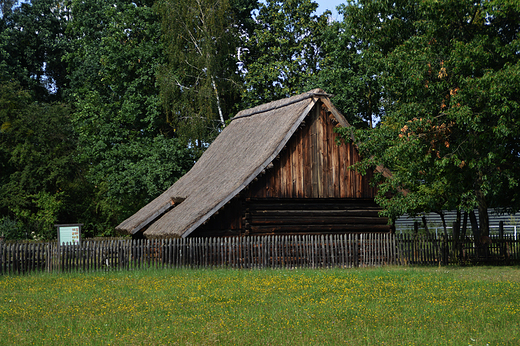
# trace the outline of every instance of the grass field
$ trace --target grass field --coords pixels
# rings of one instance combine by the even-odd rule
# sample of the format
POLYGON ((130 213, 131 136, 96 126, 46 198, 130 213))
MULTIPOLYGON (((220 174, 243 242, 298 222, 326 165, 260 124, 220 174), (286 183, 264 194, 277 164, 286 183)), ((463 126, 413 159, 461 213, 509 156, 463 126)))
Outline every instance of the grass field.
POLYGON ((305 345, 520 345, 520 267, 496 267, 390 268, 384 267, 375 269, 293 270, 160 270, 57 275, 39 274, 24 276, 0 277, 0 345, 305 345))

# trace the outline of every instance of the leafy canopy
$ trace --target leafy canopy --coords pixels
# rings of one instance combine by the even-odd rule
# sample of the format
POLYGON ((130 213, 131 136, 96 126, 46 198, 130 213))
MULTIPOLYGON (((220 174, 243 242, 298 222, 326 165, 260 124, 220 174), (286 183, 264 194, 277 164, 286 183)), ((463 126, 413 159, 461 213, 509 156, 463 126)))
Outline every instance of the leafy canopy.
MULTIPOLYGON (((471 210, 479 208, 482 232, 487 233, 487 207, 515 210, 519 208, 518 190, 520 161, 520 58, 520 4, 515 1, 500 0, 490 1, 464 1, 440 0, 383 2, 368 1, 348 2, 343 8, 346 33, 359 48, 358 54, 363 56, 361 71, 370 71, 379 88, 381 119, 375 129, 357 131, 358 146, 365 158, 359 169, 383 165, 393 173, 391 177, 380 176, 378 202, 383 205, 388 216, 397 217, 405 212, 432 211, 447 209, 471 210)), ((359 80, 367 75, 359 74, 359 80)))
POLYGON ((255 18, 256 24, 253 34, 245 38, 244 48, 241 57, 242 67, 245 83, 245 88, 242 95, 242 108, 247 108, 307 91, 309 78, 318 71, 323 58, 322 41, 322 36, 328 25, 329 11, 319 16, 313 14, 318 5, 310 0, 296 0, 280 1, 268 0, 261 4, 258 14, 255 18))

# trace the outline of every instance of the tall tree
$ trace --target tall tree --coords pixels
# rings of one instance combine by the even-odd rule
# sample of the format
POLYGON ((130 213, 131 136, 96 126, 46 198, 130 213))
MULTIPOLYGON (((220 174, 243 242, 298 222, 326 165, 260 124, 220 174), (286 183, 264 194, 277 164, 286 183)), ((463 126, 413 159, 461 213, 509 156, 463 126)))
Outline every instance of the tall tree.
POLYGON ((193 163, 191 151, 181 144, 175 136, 174 130, 168 123, 159 103, 159 91, 155 83, 158 66, 165 62, 160 36, 161 28, 158 15, 151 1, 123 1, 90 0, 72 2, 72 19, 68 30, 74 41, 74 50, 66 56, 71 82, 71 91, 69 96, 74 108, 73 123, 79 137, 80 161, 88 166, 86 176, 94 188, 91 203, 105 220, 99 220, 96 232, 111 230, 113 226, 155 197, 181 176, 193 163))
POLYGON ((23 2, 18 6, 13 7, 7 0, 2 11, 0 30, 0 80, 17 80, 25 90, 31 91, 38 101, 61 101, 67 83, 66 76, 66 66, 61 62, 62 57, 68 50, 70 43, 65 32, 70 14, 65 2, 56 0, 40 0, 29 2, 23 2))
POLYGON ((257 1, 234 1, 235 8, 228 0, 211 1, 207 0, 191 0, 182 2, 169 0, 161 0, 158 7, 162 18, 162 29, 168 61, 162 66, 159 76, 162 104, 168 114, 168 119, 180 137, 189 142, 191 146, 203 149, 218 133, 232 113, 240 95, 241 83, 236 72, 236 55, 238 44, 238 33, 248 28, 251 24, 245 20, 257 1), (239 14, 245 17, 243 24, 236 21, 239 14))
POLYGON ((0 191, 0 215, 10 217, 23 223, 26 231, 36 237, 49 239, 55 234, 54 224, 58 222, 75 222, 74 208, 70 208, 70 202, 79 197, 81 189, 79 168, 75 161, 76 138, 70 120, 70 110, 66 104, 52 104, 36 102, 29 92, 21 88, 18 82, 5 82, 0 85, 0 150, 1 164, 0 183, 2 187, 0 191))
POLYGON ((379 165, 392 170, 392 177, 380 177, 379 202, 385 206, 387 215, 395 217, 407 211, 450 209, 468 210, 479 209, 480 235, 488 235, 489 227, 487 211, 488 207, 516 210, 520 207, 517 189, 520 179, 520 101, 518 97, 520 90, 520 6, 517 2, 504 0, 476 1, 431 0, 419 2, 404 0, 391 3, 368 1, 350 2, 344 9, 344 19, 353 38, 360 42, 367 42, 364 49, 372 59, 363 61, 377 68, 373 76, 379 80, 383 109, 381 121, 374 130, 357 131, 358 146, 365 158, 362 168, 379 165))
POLYGON ((16 1, 14 0, 1 0, 0 3, 0 16, 3 17, 6 13, 10 13, 11 12, 13 7, 16 3, 16 1))
POLYGON ((329 11, 319 16, 313 14, 318 5, 310 0, 294 0, 282 1, 268 0, 261 4, 259 11, 255 18, 256 25, 253 35, 245 37, 244 51, 241 57, 243 65, 242 70, 245 80, 245 88, 242 96, 244 108, 285 97, 305 91, 308 79, 319 70, 320 64, 323 58, 322 43, 322 36, 328 24, 329 11))
POLYGON ((323 57, 318 71, 309 77, 306 89, 321 88, 334 95, 334 105, 341 110, 351 125, 355 127, 372 128, 382 114, 381 99, 382 95, 376 68, 371 64, 365 62, 372 61, 371 51, 367 48, 369 43, 358 39, 353 36, 346 21, 342 22, 330 22, 322 37, 322 45, 323 57))
POLYGON ((8 232, 8 236, 23 237, 30 235, 41 238, 49 238, 55 235, 53 224, 57 222, 75 222, 84 208, 76 207, 84 192, 80 170, 75 160, 77 138, 71 124, 69 105, 62 101, 67 84, 65 67, 61 60, 70 45, 65 30, 70 15, 64 1, 43 0, 18 3, 11 1, 2 1, 0 24, 0 141, 0 218, 7 220, 5 224, 17 225, 18 234, 8 232))

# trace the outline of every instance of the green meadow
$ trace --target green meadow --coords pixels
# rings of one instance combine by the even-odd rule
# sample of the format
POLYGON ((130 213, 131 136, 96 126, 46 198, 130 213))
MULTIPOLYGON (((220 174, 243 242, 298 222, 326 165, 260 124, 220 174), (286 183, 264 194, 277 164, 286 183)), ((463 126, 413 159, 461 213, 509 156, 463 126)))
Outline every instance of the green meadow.
POLYGON ((174 269, 62 274, 38 274, 0 277, 0 344, 6 345, 346 345, 520 345, 520 267, 458 267, 426 268, 382 267, 373 269, 279 270, 174 269))

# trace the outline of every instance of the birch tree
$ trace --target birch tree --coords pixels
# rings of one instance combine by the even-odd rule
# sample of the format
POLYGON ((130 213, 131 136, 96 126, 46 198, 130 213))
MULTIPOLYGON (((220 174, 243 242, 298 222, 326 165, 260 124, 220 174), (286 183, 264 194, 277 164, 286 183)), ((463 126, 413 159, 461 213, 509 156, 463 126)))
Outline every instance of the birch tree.
POLYGON ((158 6, 162 19, 162 31, 168 62, 161 67, 159 74, 159 83, 161 91, 161 100, 168 116, 168 120, 180 137, 186 140, 193 146, 203 148, 218 134, 219 129, 225 126, 225 122, 235 110, 234 105, 238 102, 241 85, 237 72, 236 56, 239 39, 238 35, 239 29, 232 6, 228 0, 190 0, 181 2, 172 0, 161 0, 158 6))

